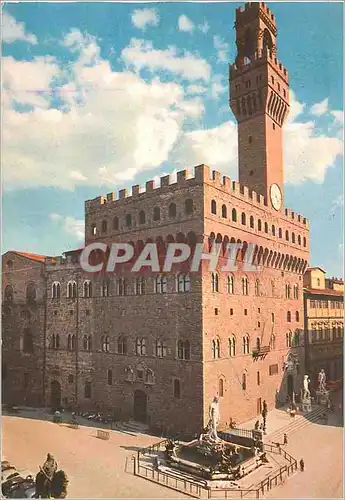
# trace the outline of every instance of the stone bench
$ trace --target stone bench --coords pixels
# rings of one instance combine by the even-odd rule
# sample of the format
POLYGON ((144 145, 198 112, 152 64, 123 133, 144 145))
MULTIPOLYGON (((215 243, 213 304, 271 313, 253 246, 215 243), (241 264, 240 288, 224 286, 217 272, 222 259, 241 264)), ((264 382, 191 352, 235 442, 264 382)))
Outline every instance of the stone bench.
POLYGON ((97 438, 105 440, 109 440, 110 436, 110 432, 108 431, 101 430, 97 430, 97 438))

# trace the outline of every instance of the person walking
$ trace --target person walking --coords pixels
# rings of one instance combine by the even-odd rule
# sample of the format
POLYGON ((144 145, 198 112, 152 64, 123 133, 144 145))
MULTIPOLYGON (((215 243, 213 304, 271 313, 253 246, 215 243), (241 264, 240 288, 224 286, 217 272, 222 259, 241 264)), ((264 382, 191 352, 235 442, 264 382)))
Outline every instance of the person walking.
POLYGON ((287 434, 285 432, 284 435, 283 440, 284 438, 283 444, 286 445, 288 444, 287 434))
POLYGON ((305 465, 304 462, 303 457, 300 461, 300 469, 303 473, 305 465))

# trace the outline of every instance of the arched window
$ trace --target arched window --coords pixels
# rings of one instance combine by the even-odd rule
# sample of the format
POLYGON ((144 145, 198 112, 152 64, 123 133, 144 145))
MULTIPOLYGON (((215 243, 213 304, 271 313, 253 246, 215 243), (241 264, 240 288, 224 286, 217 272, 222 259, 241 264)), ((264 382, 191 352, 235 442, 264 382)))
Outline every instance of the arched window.
POLYGON ((222 378, 220 378, 219 381, 219 386, 218 393, 219 397, 223 397, 224 395, 224 382, 222 378))
POLYGON ((247 335, 245 335, 242 340, 243 341, 242 345, 243 349, 243 354, 249 354, 250 343, 249 336, 247 335))
POLYGON ((295 243, 295 234, 296 233, 292 232, 292 243, 295 243))
POLYGON ((176 278, 176 291, 179 292, 189 292, 190 290, 190 278, 188 274, 178 274, 176 278))
POLYGON ((260 281, 257 279, 255 282, 255 295, 258 296, 260 295, 260 281))
POLYGON ((219 292, 219 277, 217 273, 212 273, 212 292, 219 292))
POLYGON ((235 336, 231 336, 229 339, 229 356, 231 357, 235 357, 236 355, 236 341, 235 336))
POLYGON ((172 218, 176 217, 177 210, 176 209, 176 205, 175 203, 171 203, 169 206, 169 211, 168 209, 169 215, 169 217, 173 217, 172 218))
POLYGON ((61 286, 59 282, 53 282, 52 287, 52 298, 55 299, 60 299, 61 293, 61 286))
POLYGON ((53 334, 52 337, 52 348, 55 349, 59 349, 60 345, 60 339, 59 334, 53 334))
POLYGON ((88 298, 92 297, 92 284, 90 280, 86 280, 85 282, 84 280, 83 288, 84 298, 88 298))
POLYGON ((285 237, 286 241, 289 241, 289 233, 287 229, 285 232, 285 237))
POLYGON ((181 395, 181 391, 180 380, 176 379, 174 379, 173 388, 174 394, 174 398, 179 399, 180 399, 181 395))
POLYGON ((67 343, 67 348, 68 350, 72 350, 72 335, 69 334, 68 336, 67 343))
POLYGON ((139 224, 145 224, 146 220, 146 215, 144 211, 142 209, 139 213, 139 224))
POLYGON ((31 332, 29 328, 25 328, 23 334, 23 352, 26 353, 32 354, 34 351, 33 337, 31 332))
POLYGON ((74 376, 70 374, 69 376, 68 374, 68 383, 70 384, 74 382, 74 376))
POLYGON ((7 285, 5 289, 4 296, 5 301, 9 303, 12 302, 13 302, 13 289, 11 285, 7 285))
POLYGON ((273 324, 275 321, 275 315, 272 311, 271 316, 271 320, 273 324))
POLYGON ((291 313, 289 310, 287 313, 287 322, 291 322, 291 313))
POLYGON ((258 219, 258 221, 257 225, 258 231, 261 231, 262 229, 262 223, 260 219, 258 219))
POLYGON ((287 334, 286 332, 286 347, 292 347, 292 333, 290 330, 287 334))
POLYGON ((248 278, 244 277, 242 279, 242 294, 244 295, 248 295, 249 293, 249 289, 248 278))
POLYGON ((135 283, 135 294, 137 295, 141 295, 145 294, 145 278, 143 277, 137 277, 135 283))
POLYGON ((233 222, 237 222, 237 213, 235 208, 233 208, 232 211, 232 220, 233 222))
POLYGON ((84 398, 89 399, 91 398, 92 391, 91 388, 91 382, 87 381, 86 383, 85 381, 84 392, 84 398))
POLYGON ((12 260, 8 260, 6 264, 7 269, 8 271, 12 271, 13 269, 13 262, 12 260))
POLYGON ((227 218, 227 208, 225 204, 223 204, 222 207, 222 216, 223 218, 227 218))
POLYGON ((275 227, 276 226, 272 225, 272 235, 275 236, 276 232, 275 227))
POLYGON ((298 235, 298 239, 297 240, 299 245, 301 245, 301 237, 302 236, 298 235))
POLYGON ((268 224, 266 221, 264 224, 264 229, 265 233, 268 233, 268 224))
POLYGON ((107 221, 105 220, 103 220, 101 226, 102 233, 106 233, 107 231, 107 221))
POLYGON ((141 356, 145 356, 146 354, 146 339, 144 338, 137 338, 136 341, 136 355, 141 356))
POLYGON ((118 354, 127 354, 127 341, 125 337, 122 336, 118 338, 117 345, 117 350, 118 354))
POLYGON ((254 228, 254 217, 252 216, 250 216, 250 228, 254 228))
POLYGON ((211 213, 216 215, 217 213, 217 209, 216 202, 217 201, 213 200, 211 202, 211 213))
POLYGON ((118 217, 115 216, 113 219, 113 230, 118 230, 119 228, 119 221, 118 217))
POLYGON ((229 275, 227 278, 227 293, 230 294, 234 294, 234 277, 233 275, 229 275))
POLYGON ((108 297, 109 295, 109 282, 106 280, 104 280, 101 285, 101 297, 108 297))
POLYGON ((158 207, 154 207, 153 214, 153 220, 155 221, 159 221, 160 219, 160 208, 158 207))
POLYGON ((296 311, 295 318, 296 318, 296 322, 299 322, 299 313, 300 312, 296 311))
POLYGON ((91 235, 94 236, 97 234, 97 228, 96 224, 92 224, 91 227, 91 235))
POLYGON ((108 385, 112 385, 113 381, 113 374, 111 369, 108 369, 107 374, 107 381, 108 385))
POLYGON ((26 292, 26 300, 29 302, 34 302, 36 299, 36 287, 34 283, 30 283, 27 285, 26 292))
POLYGON ((192 199, 189 199, 185 200, 185 213, 188 214, 192 214, 193 212, 193 201, 192 199))
POLYGON ((167 348, 163 340, 156 340, 155 347, 155 354, 156 356, 161 358, 166 357, 167 353, 167 348))
POLYGON ((242 375, 242 390, 245 391, 247 387, 247 380, 246 375, 244 372, 242 375))
POLYGON ((191 359, 190 358, 190 343, 187 339, 186 341, 179 340, 177 345, 177 349, 178 359, 187 360, 191 359))
POLYGON ((101 343, 102 341, 102 351, 105 352, 109 352, 110 350, 110 341, 109 336, 102 336, 101 343))
POLYGON ((76 298, 77 296, 77 285, 75 281, 69 281, 67 285, 67 297, 70 298, 76 298))
POLYGON ((131 214, 127 214, 126 217, 126 225, 127 227, 131 227, 132 225, 132 216, 131 214))
POLYGON ((278 233, 279 238, 282 238, 282 230, 283 229, 279 228, 278 233))
POLYGON ((306 247, 307 246, 306 241, 306 237, 303 237, 303 247, 306 247))
POLYGON ((242 211, 241 218, 241 223, 242 225, 246 225, 246 214, 243 212, 242 211))
POLYGON ((120 296, 124 296, 127 295, 127 280, 123 278, 119 278, 121 279, 118 279, 117 286, 118 295, 120 296))
POLYGON ((220 341, 219 339, 216 339, 212 340, 212 355, 213 359, 221 358, 220 357, 220 341))
POLYGON ((167 293, 167 280, 166 276, 160 275, 156 277, 155 282, 155 293, 160 294, 167 293))

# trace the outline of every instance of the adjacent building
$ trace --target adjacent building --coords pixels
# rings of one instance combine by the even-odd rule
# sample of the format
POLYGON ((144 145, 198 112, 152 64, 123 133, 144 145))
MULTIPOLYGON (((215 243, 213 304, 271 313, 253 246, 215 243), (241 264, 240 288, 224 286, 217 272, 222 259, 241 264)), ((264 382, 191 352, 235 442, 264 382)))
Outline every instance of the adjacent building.
POLYGON ((313 386, 317 388, 317 378, 319 371, 323 368, 326 373, 329 387, 339 388, 342 384, 343 376, 343 344, 344 322, 344 281, 337 278, 327 278, 324 270, 318 267, 310 267, 304 275, 304 315, 306 368, 313 382, 313 386))
POLYGON ((283 125, 289 109, 289 76, 275 54, 277 30, 274 15, 264 3, 250 3, 236 10, 236 59, 229 72, 230 105, 238 123, 239 165, 239 184, 204 165, 195 166, 192 177, 187 171, 178 172, 175 183, 169 176, 161 177, 159 187, 149 180, 144 190, 134 185, 130 194, 125 190, 85 201, 85 245, 96 242, 126 242, 132 244, 136 257, 147 242, 155 242, 163 256, 169 242, 188 242, 193 254, 196 243, 202 243, 207 253, 215 242, 223 244, 218 268, 212 272, 204 261, 197 272, 190 272, 190 261, 167 272, 133 274, 130 265, 123 266, 114 274, 102 273, 87 275, 79 264, 80 250, 66 253, 64 257, 45 257, 8 252, 3 256, 4 275, 3 296, 8 309, 4 309, 3 354, 6 370, 4 393, 8 401, 19 402, 25 395, 26 401, 111 412, 119 418, 133 418, 147 422, 153 427, 194 433, 207 424, 209 405, 215 395, 220 397, 222 425, 226 425, 231 418, 240 422, 260 414, 264 399, 270 408, 299 391, 304 373, 303 275, 309 262, 309 224, 305 217, 284 206, 283 155, 283 125), (226 247, 229 242, 243 245, 236 257, 238 269, 231 271, 221 270, 227 258, 226 247), (28 286, 35 290, 35 300, 29 300, 28 286), (29 328, 31 349, 26 348, 29 328), (256 268, 249 271, 245 264, 255 264, 256 268))

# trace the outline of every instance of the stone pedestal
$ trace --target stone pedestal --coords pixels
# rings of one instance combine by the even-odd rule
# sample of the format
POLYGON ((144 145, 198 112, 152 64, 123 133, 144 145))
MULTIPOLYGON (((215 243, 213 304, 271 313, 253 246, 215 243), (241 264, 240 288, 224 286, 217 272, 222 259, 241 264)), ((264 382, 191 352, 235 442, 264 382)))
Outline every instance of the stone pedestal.
POLYGON ((303 397, 302 400, 302 412, 307 413, 312 411, 311 400, 312 399, 303 397))
POLYGON ((325 390, 326 391, 316 391, 316 399, 318 404, 324 405, 326 406, 329 400, 329 391, 325 390))

